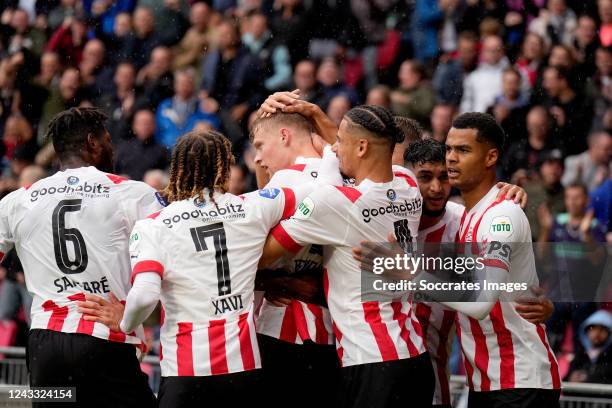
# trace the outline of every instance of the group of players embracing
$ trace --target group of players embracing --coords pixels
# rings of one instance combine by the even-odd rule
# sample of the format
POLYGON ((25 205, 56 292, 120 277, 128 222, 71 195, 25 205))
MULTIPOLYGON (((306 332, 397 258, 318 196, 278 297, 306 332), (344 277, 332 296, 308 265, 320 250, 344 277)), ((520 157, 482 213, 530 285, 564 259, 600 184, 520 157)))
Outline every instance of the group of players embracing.
POLYGON ((62 167, 57 173, 8 195, 0 203, 0 257, 15 247, 23 265, 28 289, 34 296, 28 354, 31 387, 75 387, 78 406, 147 407, 235 406, 252 402, 297 407, 408 407, 451 406, 448 369, 449 349, 455 332, 460 340, 470 393, 469 407, 557 407, 561 385, 557 364, 546 337, 543 321, 552 314, 552 304, 540 296, 518 298, 502 291, 477 302, 413 302, 409 295, 378 302, 362 299, 362 264, 366 242, 488 243, 484 262, 488 279, 500 282, 516 279, 538 286, 531 246, 530 228, 521 206, 527 198, 521 188, 497 183, 495 169, 503 151, 505 134, 490 115, 469 112, 456 117, 445 144, 421 137, 421 129, 410 119, 395 117, 384 107, 363 104, 350 110, 337 128, 318 106, 302 100, 295 91, 272 94, 262 105, 250 133, 256 155, 259 190, 239 196, 227 192, 233 159, 231 142, 216 131, 193 131, 181 137, 172 152, 169 186, 159 194, 144 184, 112 174, 112 147, 103 114, 94 108, 74 108, 56 115, 48 130, 62 167), (137 355, 144 351, 142 323, 162 301, 160 344, 161 386, 156 399, 140 370, 137 355), (448 201, 453 186, 460 192, 465 206, 448 201), (490 226, 510 224, 500 232, 490 226), (95 191, 84 187, 98 184, 103 187, 95 191))

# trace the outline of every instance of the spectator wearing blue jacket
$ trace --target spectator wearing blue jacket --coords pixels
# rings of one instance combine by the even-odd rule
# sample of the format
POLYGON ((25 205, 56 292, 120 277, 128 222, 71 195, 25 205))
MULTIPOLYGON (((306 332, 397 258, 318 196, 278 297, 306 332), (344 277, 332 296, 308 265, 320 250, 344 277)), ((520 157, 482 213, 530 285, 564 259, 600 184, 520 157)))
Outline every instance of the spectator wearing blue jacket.
POLYGON ((195 71, 190 68, 175 72, 174 84, 175 92, 174 96, 161 102, 157 110, 156 118, 157 126, 156 138, 159 143, 170 149, 173 147, 177 139, 183 134, 192 130, 197 126, 203 124, 215 128, 219 128, 220 122, 216 114, 203 111, 201 102, 195 94, 195 71))
POLYGON ((595 212, 595 216, 600 222, 600 223, 606 227, 606 231, 608 235, 608 242, 612 242, 612 174, 604 183, 590 193, 591 205, 595 212))
POLYGON ((414 58, 423 63, 427 63, 436 58, 439 52, 438 39, 438 32, 444 17, 444 13, 437 1, 427 0, 417 0, 415 6, 412 16, 411 25, 411 31, 414 54, 414 58))

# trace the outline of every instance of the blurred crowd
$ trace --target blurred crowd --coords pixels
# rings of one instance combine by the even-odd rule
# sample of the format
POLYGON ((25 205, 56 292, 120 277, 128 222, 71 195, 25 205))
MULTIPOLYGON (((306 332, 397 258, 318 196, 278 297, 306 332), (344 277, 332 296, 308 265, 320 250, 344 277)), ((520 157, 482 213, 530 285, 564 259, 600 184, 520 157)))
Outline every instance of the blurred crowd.
MULTIPOLYGON (((363 103, 382 105, 419 122, 428 136, 443 142, 456 114, 469 111, 490 112, 507 132, 508 140, 503 160, 498 170, 500 178, 525 187, 529 195, 528 213, 535 242, 612 242, 612 0, 208 0, 0 0, 0 197, 57 170, 54 150, 46 136, 46 125, 56 113, 74 106, 98 106, 105 110, 116 153, 116 172, 162 189, 167 182, 168 153, 180 135, 195 128, 219 128, 233 143, 237 163, 232 170, 231 192, 236 194, 255 189, 253 152, 248 140, 249 126, 260 103, 272 92, 299 88, 303 98, 321 106, 337 124, 351 107, 363 103)), ((571 373, 589 371, 593 357, 610 359, 612 320, 609 315, 590 315, 598 310, 597 305, 571 305, 556 313, 552 333, 559 354, 567 346, 587 368, 568 367, 568 378, 586 381, 601 380, 571 373), (602 327, 596 354, 582 344, 595 327, 602 327), (564 342, 567 330, 573 331, 573 342, 564 342), (583 326, 591 320, 602 324, 583 326)), ((14 319, 28 302, 18 259, 11 254, 0 269, 0 320, 14 319)))

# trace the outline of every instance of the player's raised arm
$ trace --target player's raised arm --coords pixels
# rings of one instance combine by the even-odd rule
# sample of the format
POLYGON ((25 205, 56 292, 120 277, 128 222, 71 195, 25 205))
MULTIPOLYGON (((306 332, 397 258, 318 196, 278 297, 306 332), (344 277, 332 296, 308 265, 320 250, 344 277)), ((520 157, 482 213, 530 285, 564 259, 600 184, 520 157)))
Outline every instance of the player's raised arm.
POLYGON ((291 92, 277 92, 269 96, 260 107, 260 115, 270 115, 278 110, 288 113, 298 113, 309 119, 312 123, 316 131, 327 143, 331 144, 335 143, 338 129, 334 123, 318 105, 299 99, 299 90, 295 90, 291 92))
POLYGON ((349 225, 345 220, 347 215, 346 207, 342 206, 345 202, 338 198, 342 195, 336 187, 330 185, 318 188, 301 201, 297 206, 294 214, 291 218, 281 222, 271 231, 264 247, 263 253, 258 268, 265 268, 284 255, 295 254, 306 244, 330 245, 343 245, 349 225))

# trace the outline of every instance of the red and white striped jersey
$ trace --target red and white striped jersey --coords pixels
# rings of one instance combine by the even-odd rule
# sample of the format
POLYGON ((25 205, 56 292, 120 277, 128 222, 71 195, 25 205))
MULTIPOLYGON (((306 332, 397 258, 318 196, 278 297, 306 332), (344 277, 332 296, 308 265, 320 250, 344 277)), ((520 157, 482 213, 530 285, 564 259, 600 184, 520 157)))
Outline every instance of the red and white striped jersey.
POLYGON ((156 272, 162 277, 161 298, 164 314, 160 337, 162 349, 161 364, 162 376, 206 376, 246 371, 261 367, 254 322, 254 283, 258 264, 269 230, 281 220, 292 214, 295 208, 294 189, 264 189, 240 196, 216 193, 211 201, 206 192, 204 202, 196 198, 174 202, 160 212, 136 223, 130 239, 130 252, 133 266, 132 277, 143 272, 156 272))
POLYGON ((129 235, 136 221, 162 208, 159 197, 153 189, 145 184, 102 172, 93 167, 83 167, 58 172, 29 186, 11 193, 0 202, 0 252, 5 253, 14 246, 23 266, 27 287, 33 298, 31 313, 31 329, 47 329, 69 333, 81 333, 108 340, 142 345, 143 333, 141 327, 134 333, 111 332, 106 325, 83 320, 82 315, 76 311, 76 301, 83 300, 85 292, 105 297, 111 292, 121 299, 125 299, 130 287, 130 263, 128 249, 129 235))
MULTIPOLYGON (((557 389, 561 387, 558 365, 549 345, 543 324, 535 325, 525 320, 516 312, 514 299, 516 294, 503 291, 499 299, 487 317, 480 321, 463 314, 457 313, 458 333, 461 342, 470 390, 478 391, 523 388, 557 389)), ((510 251, 495 252, 490 259, 491 250, 486 251, 484 264, 509 271, 509 280, 513 282, 526 282, 529 286, 538 284, 533 253, 530 227, 526 217, 519 205, 510 200, 496 200, 499 189, 494 186, 471 210, 463 215, 459 232, 460 242, 469 243, 489 243, 496 241, 511 248, 510 251)), ((466 250, 474 252, 473 245, 466 245, 466 250)))
POLYGON ((342 365, 347 366, 409 358, 425 352, 420 325, 413 312, 411 300, 400 300, 392 302, 362 301, 362 295, 360 264, 352 257, 352 248, 359 246, 362 240, 386 242, 389 231, 394 231, 399 240, 405 242, 412 241, 417 234, 422 205, 422 199, 418 188, 411 187, 404 178, 397 177, 387 183, 375 183, 366 179, 357 188, 332 186, 319 188, 302 201, 291 219, 284 221, 271 232, 276 240, 288 250, 296 254, 304 245, 313 244, 324 245, 323 255, 326 296, 333 323, 337 351, 342 365))
MULTIPOLYGON (((423 329, 425 344, 432 362, 435 376, 435 387, 432 405, 450 405, 451 401, 450 397, 448 360, 455 328, 455 311, 436 302, 419 302, 415 304, 417 317, 423 329)), ((435 224, 419 231, 418 242, 431 244, 444 243, 454 243, 462 215, 465 210, 463 206, 449 201, 446 205, 446 209, 442 218, 435 224)))
MULTIPOLYGON (((293 300, 289 306, 277 306, 264 299, 257 318, 257 332, 261 334, 292 343, 301 344, 307 340, 320 344, 333 344, 332 320, 327 307, 293 300)), ((319 167, 322 159, 297 157, 295 165, 276 172, 265 188, 279 188, 296 186, 311 183, 317 178, 319 167)), ((322 270, 322 248, 319 246, 305 245, 296 256, 290 259, 282 260, 279 264, 291 273, 312 270, 322 270)))
POLYGON ((409 185, 413 187, 417 187, 417 179, 414 173, 409 169, 405 167, 398 165, 393 165, 392 168, 395 177, 398 177, 403 178, 407 181, 409 185))

